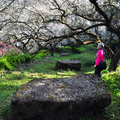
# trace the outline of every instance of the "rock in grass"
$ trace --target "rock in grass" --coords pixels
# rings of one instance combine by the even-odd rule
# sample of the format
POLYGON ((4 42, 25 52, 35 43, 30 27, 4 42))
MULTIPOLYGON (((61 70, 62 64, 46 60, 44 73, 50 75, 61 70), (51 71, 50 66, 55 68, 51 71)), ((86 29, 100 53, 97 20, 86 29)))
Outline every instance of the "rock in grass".
POLYGON ((81 68, 81 61, 77 60, 58 60, 56 63, 56 64, 55 68, 58 69, 68 69, 72 70, 72 69, 76 70, 80 70, 81 68))
POLYGON ((65 56, 69 55, 69 53, 60 53, 60 56, 65 56))
POLYGON ((93 75, 83 74, 85 75, 80 74, 82 75, 75 76, 68 78, 45 79, 39 78, 41 79, 35 79, 28 83, 20 86, 14 94, 11 103, 11 108, 8 116, 8 120, 74 120, 80 117, 85 116, 90 116, 94 115, 99 112, 106 107, 111 103, 111 95, 105 82, 100 78, 93 75))

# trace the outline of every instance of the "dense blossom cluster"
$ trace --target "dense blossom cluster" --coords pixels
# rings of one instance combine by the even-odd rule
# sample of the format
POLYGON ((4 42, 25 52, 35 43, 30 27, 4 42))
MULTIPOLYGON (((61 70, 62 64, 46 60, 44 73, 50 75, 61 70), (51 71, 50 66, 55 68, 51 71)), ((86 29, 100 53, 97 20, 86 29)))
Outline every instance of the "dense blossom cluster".
MULTIPOLYGON (((9 53, 13 50, 17 52, 18 50, 18 48, 17 48, 13 45, 12 44, 10 45, 5 44, 4 42, 0 42, 0 56, 7 54, 11 54, 9 53)), ((13 43, 13 40, 12 40, 9 42, 13 43)))

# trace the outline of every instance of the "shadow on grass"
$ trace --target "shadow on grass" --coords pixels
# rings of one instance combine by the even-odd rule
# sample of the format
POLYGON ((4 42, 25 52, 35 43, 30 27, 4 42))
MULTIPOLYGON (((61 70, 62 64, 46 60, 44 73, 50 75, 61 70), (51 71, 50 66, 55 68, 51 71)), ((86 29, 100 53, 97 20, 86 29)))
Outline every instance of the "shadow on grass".
POLYGON ((57 69, 55 68, 55 64, 54 63, 50 64, 48 63, 50 62, 45 62, 41 65, 39 64, 36 64, 36 65, 29 68, 24 69, 24 72, 34 73, 38 73, 49 74, 53 75, 57 74, 57 72, 65 73, 74 72, 74 74, 78 74, 88 72, 92 72, 94 69, 93 65, 92 67, 92 62, 88 63, 86 67, 85 68, 82 64, 81 69, 82 70, 77 70, 71 69, 73 70, 67 69, 57 69))
POLYGON ((8 106, 5 106, 1 113, 0 119, 3 120, 7 120, 7 117, 10 110, 11 105, 6 105, 8 106))
POLYGON ((14 93, 17 89, 19 86, 17 85, 8 85, 0 84, 0 120, 7 120, 7 116, 10 109, 10 105, 12 97, 14 93))

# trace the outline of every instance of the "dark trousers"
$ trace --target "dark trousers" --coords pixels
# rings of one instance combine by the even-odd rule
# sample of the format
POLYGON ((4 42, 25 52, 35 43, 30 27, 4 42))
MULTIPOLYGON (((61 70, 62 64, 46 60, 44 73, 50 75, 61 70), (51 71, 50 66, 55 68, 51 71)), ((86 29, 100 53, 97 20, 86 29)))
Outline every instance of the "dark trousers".
POLYGON ((102 77, 102 74, 101 69, 100 71, 98 66, 95 67, 94 75, 96 75, 100 77, 102 77))

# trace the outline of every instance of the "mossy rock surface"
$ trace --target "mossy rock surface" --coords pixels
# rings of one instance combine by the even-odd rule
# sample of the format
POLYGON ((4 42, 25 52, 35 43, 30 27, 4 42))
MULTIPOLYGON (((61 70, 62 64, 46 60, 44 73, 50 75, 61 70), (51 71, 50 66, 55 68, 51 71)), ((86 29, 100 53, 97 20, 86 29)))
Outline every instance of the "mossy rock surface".
POLYGON ((11 103, 11 109, 8 116, 8 120, 74 120, 80 117, 85 116, 91 116, 99 112, 106 107, 111 103, 111 95, 105 82, 100 78, 93 75, 83 74, 82 74, 68 78, 45 79, 39 78, 41 79, 35 79, 31 81, 26 84, 20 86, 14 94, 11 103))

